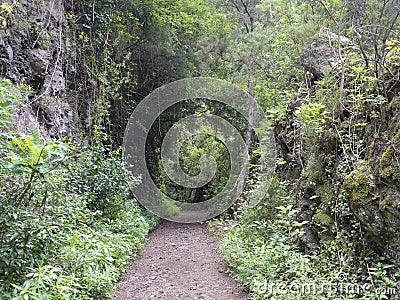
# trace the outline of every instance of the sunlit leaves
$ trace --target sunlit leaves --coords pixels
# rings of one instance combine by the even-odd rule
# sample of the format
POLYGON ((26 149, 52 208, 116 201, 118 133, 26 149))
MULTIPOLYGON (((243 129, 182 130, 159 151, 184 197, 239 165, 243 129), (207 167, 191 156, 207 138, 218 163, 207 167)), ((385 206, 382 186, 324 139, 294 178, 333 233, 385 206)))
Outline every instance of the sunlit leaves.
POLYGON ((7 22, 6 17, 12 13, 13 7, 16 3, 16 2, 11 3, 11 4, 6 2, 2 2, 1 4, 0 2, 0 21, 2 26, 5 27, 7 26, 7 22))

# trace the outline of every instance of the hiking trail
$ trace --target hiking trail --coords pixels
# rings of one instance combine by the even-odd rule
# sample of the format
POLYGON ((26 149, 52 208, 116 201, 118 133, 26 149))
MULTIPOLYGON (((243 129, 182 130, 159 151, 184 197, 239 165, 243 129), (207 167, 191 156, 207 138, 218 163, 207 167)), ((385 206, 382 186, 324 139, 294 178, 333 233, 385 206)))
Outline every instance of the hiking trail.
POLYGON ((206 226, 201 224, 186 224, 163 221, 148 235, 148 241, 138 253, 129 266, 118 284, 112 300, 180 299, 241 300, 250 299, 246 289, 227 274, 227 265, 217 252, 217 241, 208 235, 206 226))

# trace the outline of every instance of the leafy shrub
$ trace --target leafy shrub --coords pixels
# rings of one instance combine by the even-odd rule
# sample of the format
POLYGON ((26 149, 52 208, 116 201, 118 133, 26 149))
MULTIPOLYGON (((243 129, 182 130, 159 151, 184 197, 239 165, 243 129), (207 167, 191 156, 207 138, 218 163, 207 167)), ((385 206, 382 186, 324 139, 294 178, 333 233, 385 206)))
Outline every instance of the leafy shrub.
POLYGON ((369 267, 365 274, 356 273, 354 268, 359 266, 362 262, 356 262, 363 259, 352 256, 352 244, 351 239, 345 231, 340 231, 333 239, 321 244, 320 248, 313 254, 306 254, 300 251, 297 241, 302 233, 302 227, 306 222, 297 222, 295 218, 298 213, 285 193, 284 186, 277 186, 278 181, 274 180, 268 194, 268 198, 253 209, 242 207, 242 213, 239 217, 239 221, 227 231, 220 245, 220 252, 229 265, 239 281, 248 286, 254 299, 352 299, 361 296, 365 299, 386 299, 383 293, 397 288, 396 278, 393 274, 394 267, 386 263, 372 253, 363 258, 367 261, 379 262, 373 267, 369 267), (383 288, 380 291, 372 288, 363 290, 371 281, 374 287, 383 288), (273 209, 272 205, 279 205, 273 209), (342 258, 339 262, 338 255, 342 258))
POLYGON ((84 298, 84 294, 88 299, 91 297, 98 299, 104 298, 112 287, 113 282, 118 278, 119 273, 118 266, 114 264, 116 259, 121 259, 129 257, 129 244, 126 240, 122 239, 120 235, 105 231, 97 231, 87 228, 85 231, 81 230, 73 232, 72 236, 69 236, 65 246, 61 249, 62 253, 60 258, 64 268, 73 274, 77 275, 82 286, 81 293, 81 298, 84 298))
POLYGON ((67 228, 62 219, 58 220, 55 216, 43 215, 39 215, 32 210, 17 208, 10 206, 1 207, 0 218, 1 238, 0 251, 2 255, 0 262, 0 268, 2 271, 0 278, 16 283, 26 272, 27 268, 37 266, 42 260, 46 260, 48 257, 56 254, 57 247, 61 244, 61 239, 67 228))
POLYGON ((11 105, 11 101, 15 99, 16 97, 10 87, 11 82, 9 80, 2 78, 0 78, 0 134, 2 131, 2 129, 6 129, 9 122, 10 112, 12 106, 11 105))
POLYGON ((40 299, 62 300, 67 299, 76 299, 79 293, 79 288, 81 288, 77 281, 77 278, 73 275, 65 275, 61 268, 50 265, 39 265, 38 269, 32 269, 32 272, 26 275, 27 279, 22 286, 14 285, 19 292, 18 296, 14 297, 13 300, 40 299))
POLYGON ((20 134, 7 129, 12 117, 9 113, 12 102, 16 99, 8 81, 0 80, 0 87, 0 180, 0 254, 0 292, 3 299, 103 299, 107 297, 133 253, 140 248, 150 227, 156 226, 157 218, 148 213, 144 217, 138 204, 133 198, 125 178, 124 168, 119 153, 107 151, 100 143, 85 147, 70 145, 41 137, 35 132, 20 134))
POLYGON ((118 212, 123 209, 124 203, 128 199, 132 199, 132 195, 129 186, 125 180, 126 176, 122 161, 119 157, 119 152, 109 153, 100 143, 95 143, 92 147, 79 148, 79 152, 69 159, 68 165, 69 171, 67 174, 68 190, 73 193, 84 194, 88 195, 87 207, 95 212, 97 211, 101 217, 115 219, 118 217, 118 212))

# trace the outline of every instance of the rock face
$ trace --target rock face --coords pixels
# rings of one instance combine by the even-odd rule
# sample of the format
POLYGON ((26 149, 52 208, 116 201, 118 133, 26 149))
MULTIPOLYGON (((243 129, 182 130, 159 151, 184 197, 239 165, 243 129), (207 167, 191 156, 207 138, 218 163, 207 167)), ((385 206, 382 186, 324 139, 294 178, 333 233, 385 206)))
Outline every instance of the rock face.
POLYGON ((332 47, 327 43, 322 43, 316 40, 310 47, 302 51, 301 56, 301 65, 308 71, 314 75, 315 79, 319 79, 324 73, 327 69, 333 68, 338 61, 338 56, 337 49, 332 47))
MULTIPOLYGON (((319 36, 310 46, 306 48, 301 52, 300 59, 300 63, 306 71, 311 72, 316 80, 320 79, 324 73, 328 70, 328 71, 340 63, 340 57, 338 47, 339 40, 339 36, 331 32, 327 29, 321 29, 319 36)), ((348 38, 341 36, 340 38, 340 42, 343 52, 345 47, 352 44, 348 38)))
POLYGON ((28 114, 33 113, 33 115, 24 117, 26 119, 36 118, 39 123, 43 125, 44 134, 54 137, 59 137, 73 134, 77 127, 77 112, 73 110, 75 100, 65 101, 72 98, 68 96, 66 80, 67 74, 72 72, 69 62, 74 54, 70 47, 69 35, 65 15, 63 0, 42 0, 38 1, 24 0, 19 0, 10 16, 6 27, 0 27, 0 76, 11 79, 15 83, 29 85, 34 91, 28 95, 21 94, 25 102, 22 106, 22 111, 28 114))
POLYGON ((393 98, 387 106, 387 110, 385 113, 385 122, 381 124, 383 131, 381 136, 374 137, 369 146, 369 152, 366 157, 367 161, 366 165, 355 170, 345 178, 345 187, 352 210, 358 218, 366 231, 373 242, 381 248, 385 254, 392 258, 394 262, 400 265, 400 150, 400 98, 393 98))
MULTIPOLYGON (((388 64, 391 71, 387 75, 388 92, 384 102, 379 102, 379 110, 364 103, 361 112, 354 112, 351 102, 347 103, 347 112, 337 116, 334 121, 329 121, 323 126, 318 134, 312 134, 308 136, 309 141, 303 153, 295 147, 306 142, 299 133, 294 134, 296 140, 288 141, 285 137, 289 131, 296 132, 294 117, 290 116, 279 125, 280 131, 277 135, 277 140, 281 145, 281 157, 290 162, 290 156, 293 152, 297 160, 291 170, 283 170, 283 179, 295 178, 293 186, 298 198, 299 221, 310 221, 314 226, 307 226, 304 237, 299 240, 304 250, 312 251, 318 241, 329 239, 329 234, 334 235, 330 230, 338 215, 334 212, 337 208, 337 203, 341 203, 343 211, 349 209, 352 213, 344 216, 341 227, 351 230, 350 221, 355 217, 364 230, 364 241, 389 258, 395 264, 400 265, 400 101, 398 83, 399 65, 392 58, 397 56, 388 54, 388 64), (360 149, 358 156, 349 161, 345 153, 347 147, 360 149), (346 138, 354 139, 354 143, 342 138, 350 128, 356 128, 346 138)), ((306 70, 313 74, 314 78, 320 78, 326 74, 334 75, 332 68, 341 62, 338 57, 336 36, 336 47, 331 45, 335 38, 331 33, 328 39, 325 35, 304 50, 301 56, 301 63, 306 70)), ((343 39, 343 57, 350 59, 356 48, 345 46, 351 44, 347 39, 343 39)), ((373 91, 370 95, 372 102, 376 95, 373 91)), ((355 53, 354 57, 361 57, 360 53, 355 53)), ((349 82, 346 75, 345 85, 349 82)))

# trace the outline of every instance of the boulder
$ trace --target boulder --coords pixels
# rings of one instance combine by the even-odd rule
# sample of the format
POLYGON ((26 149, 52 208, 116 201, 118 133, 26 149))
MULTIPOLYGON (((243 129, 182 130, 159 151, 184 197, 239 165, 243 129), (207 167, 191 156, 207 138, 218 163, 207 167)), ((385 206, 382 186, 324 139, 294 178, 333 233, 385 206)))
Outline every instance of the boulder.
MULTIPOLYGON (((302 50, 300 57, 300 62, 301 66, 303 66, 305 70, 313 74, 315 80, 319 80, 325 72, 339 64, 340 64, 340 59, 338 47, 339 40, 339 36, 325 28, 320 30, 320 31, 318 36, 310 46, 302 50)), ((342 47, 342 51, 345 51, 345 48, 352 44, 348 38, 341 36, 340 41, 342 47)))

